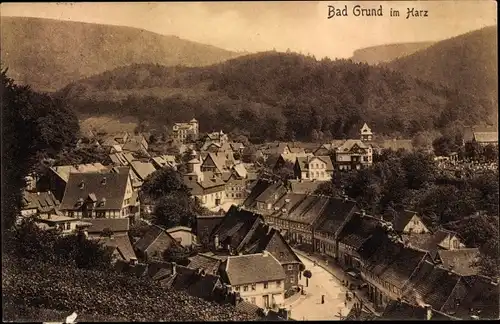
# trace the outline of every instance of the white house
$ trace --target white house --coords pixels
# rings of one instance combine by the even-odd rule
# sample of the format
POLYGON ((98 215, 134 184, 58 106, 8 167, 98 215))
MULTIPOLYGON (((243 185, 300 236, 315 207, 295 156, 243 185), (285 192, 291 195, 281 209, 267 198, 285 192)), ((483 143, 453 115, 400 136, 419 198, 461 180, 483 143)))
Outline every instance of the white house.
POLYGON ((271 253, 265 251, 262 253, 233 256, 229 256, 225 262, 221 265, 223 282, 227 285, 230 292, 238 292, 242 299, 265 309, 274 309, 284 305, 285 282, 286 276, 285 272, 281 264, 271 253))
POLYGON ((307 156, 303 157, 297 157, 295 161, 294 171, 296 178, 307 180, 327 181, 331 179, 334 171, 333 165, 331 160, 329 156, 307 156))

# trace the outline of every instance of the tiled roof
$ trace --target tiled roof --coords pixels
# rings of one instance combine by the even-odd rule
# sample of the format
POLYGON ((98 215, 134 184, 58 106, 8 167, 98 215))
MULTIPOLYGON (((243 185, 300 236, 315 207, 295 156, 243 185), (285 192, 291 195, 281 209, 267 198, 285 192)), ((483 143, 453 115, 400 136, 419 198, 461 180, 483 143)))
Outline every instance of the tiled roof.
POLYGON ((380 238, 374 235, 366 241, 361 248, 360 253, 368 270, 378 276, 383 280, 392 284, 401 289, 404 284, 426 255, 425 252, 419 251, 404 247, 400 244, 394 243, 387 238, 380 238), (373 252, 367 254, 367 246, 370 246, 373 252))
POLYGON ((251 191, 243 203, 243 206, 248 207, 254 207, 257 198, 270 186, 271 186, 272 182, 263 179, 259 179, 255 184, 252 189, 251 191))
POLYGON ((262 310, 256 305, 249 302, 243 300, 238 303, 237 304, 235 308, 237 311, 252 315, 256 315, 258 316, 261 314, 262 310))
POLYGON ((357 209, 355 201, 329 197, 328 202, 322 211, 321 220, 315 230, 333 234, 340 230, 343 223, 347 221, 349 216, 351 212, 355 212, 357 209))
POLYGON ((230 143, 231 148, 236 151, 239 150, 241 150, 245 148, 245 146, 241 143, 237 142, 234 142, 230 143))
POLYGON ((236 256, 232 256, 228 257, 225 270, 230 285, 239 285, 255 283, 269 281, 284 280, 286 276, 282 266, 270 253, 264 254, 257 254, 236 256))
MULTIPOLYGON (((273 183, 266 187, 266 189, 254 200, 257 202, 266 202, 275 194, 280 190, 284 190, 284 186, 282 182, 278 181, 278 182, 273 183)), ((281 195, 282 194, 278 195, 281 196, 281 195)))
POLYGON ((363 149, 367 149, 370 147, 362 141, 361 140, 353 139, 347 139, 343 144, 335 149, 339 152, 346 152, 351 150, 354 145, 356 145, 361 148, 363 149))
POLYGON ((239 208, 232 205, 223 219, 210 235, 210 241, 214 243, 215 236, 218 235, 220 244, 224 247, 229 243, 232 248, 237 248, 256 222, 263 222, 262 216, 239 208))
POLYGON ((152 163, 147 162, 135 161, 131 161, 130 165, 140 180, 144 181, 147 177, 156 171, 156 169, 153 165, 152 163))
POLYGON ((200 275, 197 274, 198 278, 192 284, 187 287, 187 291, 189 295, 200 298, 208 299, 211 297, 214 290, 220 281, 220 276, 210 274, 200 275))
POLYGON ((478 274, 479 268, 473 264, 479 259, 480 255, 479 249, 475 248, 463 248, 465 249, 451 250, 442 250, 438 251, 438 255, 442 263, 441 265, 443 268, 452 270, 452 271, 464 276, 468 276, 478 274))
POLYGON ((115 235, 110 238, 100 238, 100 241, 103 242, 104 246, 108 247, 117 248, 120 254, 124 260, 129 261, 133 258, 137 258, 135 254, 128 235, 127 234, 123 235, 115 235))
POLYGON ((498 141, 498 132, 474 132, 474 138, 477 142, 488 143, 497 143, 498 141))
POLYGON ((122 208, 129 175, 120 173, 109 173, 71 173, 67 184, 60 208, 62 210, 77 210, 81 208, 81 204, 78 204, 79 200, 85 201, 91 195, 95 195, 97 202, 94 210, 118 210, 122 208))
POLYGON ((89 218, 85 219, 85 218, 81 220, 92 224, 93 225, 86 230, 90 233, 101 233, 104 229, 108 228, 114 233, 123 232, 127 232, 129 229, 129 218, 99 218, 91 219, 89 218))
POLYGON ((109 156, 113 164, 121 166, 128 166, 131 162, 135 160, 135 159, 132 154, 133 153, 118 152, 116 153, 110 154, 109 156))
POLYGON ((155 225, 151 225, 150 228, 143 237, 136 242, 134 246, 136 250, 143 252, 145 252, 156 240, 162 234, 167 236, 170 238, 171 242, 177 242, 170 235, 167 231, 160 227, 155 225))
POLYGON ((187 187, 191 190, 191 194, 196 196, 200 195, 204 195, 210 193, 224 191, 225 189, 225 182, 221 178, 217 176, 212 172, 203 172, 203 182, 189 181, 184 181, 187 187))
POLYGON ((223 219, 225 215, 214 215, 210 216, 197 216, 196 221, 196 233, 200 242, 204 241, 204 239, 209 239, 210 235, 214 229, 214 228, 220 224, 223 219))
POLYGON ((148 263, 147 276, 155 281, 165 277, 172 274, 173 272, 173 264, 169 262, 164 262, 152 261, 148 263))
POLYGON ((444 306, 451 294, 460 279, 460 276, 456 274, 434 266, 430 261, 426 260, 421 265, 414 275, 410 280, 408 289, 409 293, 409 297, 416 301, 419 297, 426 303, 432 306, 433 309, 439 310, 444 306))
POLYGON ((344 226, 339 234, 339 241, 347 245, 352 247, 356 250, 360 248, 363 244, 373 233, 379 224, 379 220, 373 217, 367 215, 362 217, 360 213, 354 213, 351 219, 344 226))
POLYGON ((308 193, 312 193, 322 184, 327 182, 329 181, 323 181, 301 180, 289 180, 290 185, 291 187, 291 191, 294 193, 301 193, 303 194, 308 193))
POLYGON ((427 312, 426 312, 425 308, 408 304, 408 303, 396 301, 391 301, 386 307, 380 319, 385 320, 425 320, 427 316, 427 312))
POLYGON ((392 220, 388 220, 392 222, 393 226, 393 228, 397 231, 402 232, 408 223, 409 223, 413 216, 417 214, 416 212, 407 210, 403 210, 398 212, 396 211, 392 220))
POLYGON ((60 203, 51 192, 39 192, 35 193, 24 191, 23 194, 23 205, 22 209, 37 209, 41 212, 47 212, 53 209, 58 207, 60 203))
POLYGON ((107 171, 109 169, 100 163, 93 163, 89 164, 71 165, 59 166, 55 166, 50 169, 57 174, 60 178, 66 182, 69 180, 70 173, 83 173, 107 171))
POLYGON ((188 268, 193 269, 202 269, 206 271, 206 273, 211 274, 216 274, 221 263, 221 260, 201 253, 194 256, 188 258, 190 262, 187 266, 188 268))
POLYGON ((244 165, 240 163, 233 166, 234 171, 236 172, 238 176, 242 178, 246 178, 247 176, 247 170, 246 170, 244 165))
POLYGON ((300 170, 303 171, 309 170, 309 166, 310 162, 316 159, 320 160, 326 164, 326 171, 331 171, 334 169, 333 166, 330 156, 298 156, 296 159, 297 163, 298 162, 300 170))
POLYGON ((154 165, 158 168, 161 168, 169 166, 170 167, 175 167, 177 164, 174 155, 160 155, 162 156, 153 157, 151 160, 154 165))
POLYGON ((499 319, 499 290, 498 283, 494 283, 488 278, 480 276, 471 276, 469 277, 463 277, 463 281, 467 282, 468 289, 464 299, 460 303, 458 307, 455 311, 454 316, 464 319, 470 319, 470 315, 475 315, 482 319, 499 319))

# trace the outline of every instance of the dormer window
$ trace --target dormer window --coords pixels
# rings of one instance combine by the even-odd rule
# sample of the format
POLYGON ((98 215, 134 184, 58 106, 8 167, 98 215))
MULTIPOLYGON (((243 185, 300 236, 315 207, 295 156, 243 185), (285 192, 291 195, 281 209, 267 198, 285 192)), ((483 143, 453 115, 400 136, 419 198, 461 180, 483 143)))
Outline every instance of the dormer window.
POLYGON ((105 205, 106 201, 106 198, 102 198, 99 204, 100 207, 101 205, 101 207, 105 205))
POLYGON ((104 185, 106 185, 106 179, 107 181, 106 177, 103 177, 102 181, 101 179, 101 184, 104 185))
POLYGON ((85 185, 84 181, 82 180, 79 184, 79 188, 82 189, 84 189, 85 185))

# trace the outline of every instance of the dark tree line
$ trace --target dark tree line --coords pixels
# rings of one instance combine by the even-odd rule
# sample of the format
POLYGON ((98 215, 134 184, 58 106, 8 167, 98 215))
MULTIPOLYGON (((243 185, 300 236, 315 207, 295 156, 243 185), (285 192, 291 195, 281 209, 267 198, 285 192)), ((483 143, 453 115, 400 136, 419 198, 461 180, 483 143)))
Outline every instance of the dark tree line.
POLYGON ((253 142, 276 140, 316 140, 357 136, 362 123, 366 122, 380 134, 410 137, 426 131, 441 130, 460 124, 473 124, 487 120, 489 113, 494 107, 491 102, 463 91, 458 91, 415 79, 401 73, 346 60, 320 60, 292 53, 279 53, 271 52, 242 57, 212 67, 196 68, 169 68, 156 65, 136 65, 121 68, 101 74, 71 85, 62 90, 59 95, 72 99, 77 111, 98 114, 124 114, 136 116, 148 116, 150 124, 170 125, 174 122, 190 119, 194 116, 204 122, 200 124, 201 132, 220 128, 227 133, 234 132, 242 133, 253 142), (156 88, 175 88, 178 94, 170 96, 138 95, 145 89, 156 88), (105 95, 107 90, 127 91, 128 96, 114 100, 106 99, 105 95), (102 97, 98 99, 90 99, 89 91, 101 91, 102 97), (138 78, 141 74, 148 73, 152 78, 138 78))

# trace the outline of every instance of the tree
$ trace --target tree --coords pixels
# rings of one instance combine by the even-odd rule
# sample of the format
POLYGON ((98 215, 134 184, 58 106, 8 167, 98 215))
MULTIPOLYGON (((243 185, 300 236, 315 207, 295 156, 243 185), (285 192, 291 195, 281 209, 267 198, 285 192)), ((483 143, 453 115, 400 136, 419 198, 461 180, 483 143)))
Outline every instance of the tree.
POLYGON ((149 175, 145 180, 141 188, 142 192, 153 200, 157 200, 161 198, 170 194, 181 193, 189 196, 189 188, 185 185, 181 176, 176 170, 170 167, 166 167, 158 170, 149 175))
POLYGON ((167 229, 175 226, 185 226, 190 227, 195 224, 196 215, 193 208, 194 202, 188 195, 178 192, 180 193, 170 194, 160 198, 156 203, 152 219, 155 224, 165 226, 167 229))
POLYGON ((481 146, 481 145, 474 141, 470 142, 466 142, 465 145, 465 156, 470 159, 474 160, 478 160, 481 155, 482 155, 483 149, 481 146))
POLYGON ((312 142, 317 142, 319 139, 319 134, 317 130, 316 129, 312 129, 311 133, 310 138, 312 142))
POLYGON ((497 145, 489 144, 488 145, 484 147, 484 158, 489 162, 497 162, 498 164, 498 154, 499 154, 497 145))
POLYGON ((78 119, 68 108, 66 102, 59 98, 53 98, 45 94, 40 94, 31 90, 29 86, 17 86, 13 80, 7 77, 7 70, 1 70, 2 87, 0 95, 2 125, 2 230, 8 229, 15 223, 15 219, 19 213, 22 197, 22 191, 25 186, 24 177, 30 173, 35 167, 38 155, 42 152, 53 158, 59 151, 68 146, 74 146, 79 130, 78 119))
POLYGON ((308 282, 309 280, 312 276, 312 274, 310 270, 306 270, 302 272, 304 273, 303 274, 306 279, 306 287, 308 287, 308 282))
POLYGON ((256 150, 255 146, 251 145, 244 147, 242 154, 242 161, 245 163, 254 163, 256 159, 256 154, 257 150, 256 150))

